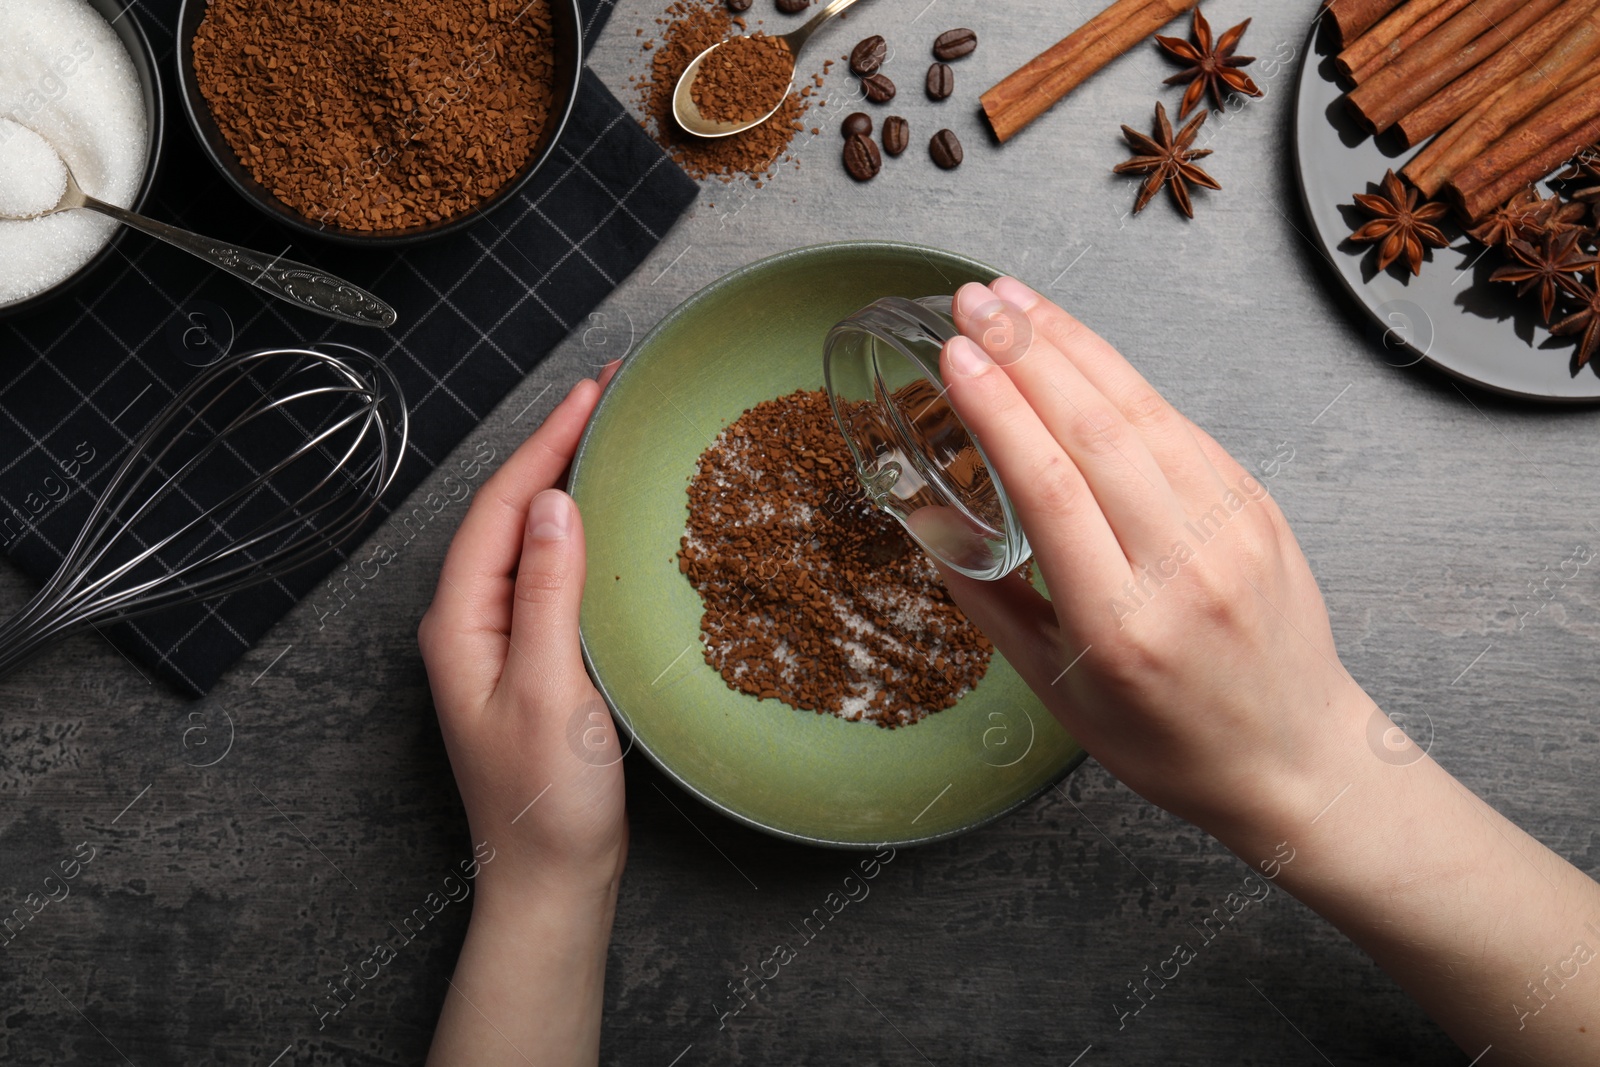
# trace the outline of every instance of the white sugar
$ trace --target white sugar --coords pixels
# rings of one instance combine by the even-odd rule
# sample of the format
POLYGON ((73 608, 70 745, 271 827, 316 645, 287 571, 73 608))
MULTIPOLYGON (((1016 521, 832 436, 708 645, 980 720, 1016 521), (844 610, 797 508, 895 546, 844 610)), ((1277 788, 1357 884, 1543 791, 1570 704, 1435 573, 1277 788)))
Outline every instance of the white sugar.
MULTIPOLYGON (((13 120, 0 128, 0 162, 24 133, 17 125, 38 133, 67 165, 87 194, 119 206, 130 207, 143 180, 149 140, 142 89, 130 56, 110 24, 84 0, 0 0, 0 118, 13 120)), ((0 221, 0 306, 26 299, 65 280, 91 260, 115 233, 117 223, 87 211, 75 211, 29 221, 0 221)), ((0 215, 8 201, 29 195, 28 189, 0 188, 0 215)), ((7 185, 5 163, 0 163, 0 185, 7 185)))
POLYGON ((27 216, 40 214, 55 206, 65 193, 67 174, 60 158, 50 144, 33 131, 8 119, 0 118, 0 216, 27 216))

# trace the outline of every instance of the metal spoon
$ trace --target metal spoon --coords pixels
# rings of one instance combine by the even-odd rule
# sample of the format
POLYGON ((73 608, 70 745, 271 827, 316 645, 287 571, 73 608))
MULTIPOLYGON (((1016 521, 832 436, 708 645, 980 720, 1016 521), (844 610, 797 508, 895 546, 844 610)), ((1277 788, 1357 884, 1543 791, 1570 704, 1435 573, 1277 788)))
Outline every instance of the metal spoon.
MULTIPOLYGON (((708 138, 724 137, 745 131, 766 121, 780 108, 787 93, 781 95, 761 117, 747 122, 714 122, 702 116, 692 96, 690 88, 703 62, 717 49, 729 42, 723 41, 703 51, 686 67, 675 88, 673 98, 673 114, 680 126, 689 133, 708 138)), ((791 81, 793 67, 806 43, 826 23, 853 5, 858 0, 831 0, 819 12, 796 30, 773 38, 786 44, 791 57, 791 81)))
POLYGON ((3 221, 26 221, 77 209, 89 209, 110 217, 130 227, 186 251, 243 280, 260 290, 305 309, 351 324, 384 328, 394 325, 398 315, 388 304, 362 289, 308 265, 229 245, 146 217, 89 196, 80 188, 67 163, 61 160, 67 177, 64 195, 52 209, 23 216, 0 215, 3 221))

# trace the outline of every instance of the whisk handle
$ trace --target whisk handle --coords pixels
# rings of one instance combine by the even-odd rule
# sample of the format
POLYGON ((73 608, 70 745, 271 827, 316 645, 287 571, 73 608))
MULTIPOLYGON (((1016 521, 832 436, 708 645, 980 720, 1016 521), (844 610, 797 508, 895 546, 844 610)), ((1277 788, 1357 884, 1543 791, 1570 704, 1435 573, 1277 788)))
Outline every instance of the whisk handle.
POLYGON ((348 323, 381 328, 392 326, 398 318, 394 310, 379 298, 349 282, 329 275, 313 266, 243 248, 187 231, 88 197, 85 205, 126 225, 197 256, 269 294, 310 311, 348 323))

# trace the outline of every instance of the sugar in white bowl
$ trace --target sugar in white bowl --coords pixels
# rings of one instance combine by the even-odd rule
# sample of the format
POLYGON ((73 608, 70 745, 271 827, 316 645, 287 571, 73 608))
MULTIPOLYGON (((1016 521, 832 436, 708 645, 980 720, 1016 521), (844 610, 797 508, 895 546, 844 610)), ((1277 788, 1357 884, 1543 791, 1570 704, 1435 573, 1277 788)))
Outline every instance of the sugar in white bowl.
MULTIPOLYGON (((87 194, 122 207, 131 207, 144 176, 150 136, 141 84, 129 54, 109 22, 84 0, 0 0, 0 120, 0 159, 0 183, 10 153, 30 154, 38 148, 16 146, 31 130, 51 146, 87 194)), ((41 293, 70 277, 98 253, 115 233, 116 222, 83 210, 26 221, 0 221, 0 308, 41 293)), ((27 190, 0 191, 0 214, 6 214, 5 201, 29 195, 27 190)))

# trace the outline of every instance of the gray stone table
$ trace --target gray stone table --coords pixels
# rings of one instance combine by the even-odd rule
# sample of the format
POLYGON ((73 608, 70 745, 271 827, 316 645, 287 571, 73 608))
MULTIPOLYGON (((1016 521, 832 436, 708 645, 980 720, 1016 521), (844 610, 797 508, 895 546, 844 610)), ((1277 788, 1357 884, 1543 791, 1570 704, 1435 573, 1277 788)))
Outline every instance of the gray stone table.
MULTIPOLYGON (((1514 604, 1596 536, 1595 413, 1511 405, 1424 370, 1391 368, 1308 244, 1286 153, 1295 63, 1314 3, 1206 5, 1218 29, 1254 14, 1246 44, 1268 96, 1218 125, 1208 166, 1227 191, 1200 194, 1193 223, 1162 202, 1130 218, 1135 185, 1108 172, 1125 155, 1118 124, 1146 125, 1167 65, 1148 45, 1123 58, 1003 150, 987 141, 976 113, 977 93, 1098 9, 1101 0, 867 0, 826 42, 835 56, 870 31, 889 36, 917 146, 865 187, 841 172, 836 127, 851 80, 835 71, 812 136, 765 187, 713 185, 649 260, 468 439, 507 454, 574 380, 636 339, 679 301, 727 270, 794 245, 867 236, 922 241, 987 260, 1047 290, 1117 345, 1162 390, 1252 469, 1264 465, 1324 589, 1342 656, 1355 676, 1474 791, 1587 872, 1600 872, 1594 817, 1600 733, 1593 702, 1600 593, 1592 568, 1551 583, 1556 599, 1519 629, 1514 604), (919 91, 926 46, 936 32, 964 24, 980 32, 980 50, 956 66, 957 96, 934 106, 919 91), (919 147, 937 122, 966 142, 965 166, 938 172, 919 147)), ((94 852, 67 899, 47 906, 0 954, 0 1061, 9 1064, 416 1064, 424 1055, 469 913, 452 903, 322 1029, 313 1003, 471 852, 414 640, 460 507, 455 505, 338 615, 300 605, 197 704, 155 686, 99 638, 75 639, 0 685, 0 908, 18 902, 81 843, 94 852)), ((720 818, 629 757, 632 845, 608 968, 605 1063, 689 1067, 722 1063, 1465 1064, 1465 1057, 1358 950, 1282 892, 1248 908, 1138 1016, 1117 1025, 1129 983, 1155 967, 1249 872, 1200 832, 1144 802, 1090 761, 1064 784, 982 832, 900 854, 751 1007, 719 1029, 728 983, 841 882, 851 856, 785 844, 720 818)), ((649 0, 623 0, 591 62, 624 94, 661 9, 649 0)), ((0 605, 20 605, 29 588, 10 568, 0 570, 0 605)))

